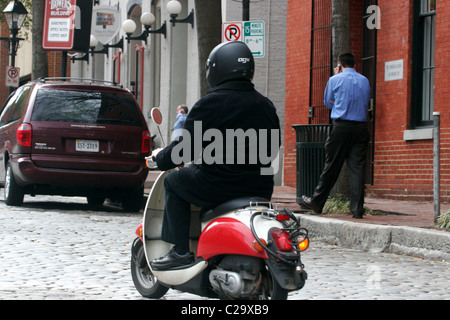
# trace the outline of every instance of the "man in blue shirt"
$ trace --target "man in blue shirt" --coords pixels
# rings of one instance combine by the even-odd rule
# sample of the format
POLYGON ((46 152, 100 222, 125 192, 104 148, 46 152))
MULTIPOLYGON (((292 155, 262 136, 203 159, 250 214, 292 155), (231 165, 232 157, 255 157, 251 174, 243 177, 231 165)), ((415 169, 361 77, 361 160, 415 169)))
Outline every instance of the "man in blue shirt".
POLYGON ((177 139, 182 135, 182 130, 186 121, 188 114, 188 107, 184 104, 177 106, 176 116, 176 120, 177 119, 174 125, 172 136, 171 140, 173 141, 177 139))
POLYGON ((352 53, 345 53, 338 56, 339 65, 335 69, 335 75, 328 80, 324 96, 324 104, 332 111, 330 116, 333 121, 333 126, 325 145, 326 158, 325 165, 318 184, 312 197, 303 196, 303 203, 317 213, 321 213, 330 192, 338 178, 344 162, 347 161, 350 181, 351 196, 350 201, 350 209, 354 218, 362 218, 364 211, 364 183, 366 156, 369 139, 367 124, 368 103, 370 96, 369 80, 354 70, 355 59, 352 53))

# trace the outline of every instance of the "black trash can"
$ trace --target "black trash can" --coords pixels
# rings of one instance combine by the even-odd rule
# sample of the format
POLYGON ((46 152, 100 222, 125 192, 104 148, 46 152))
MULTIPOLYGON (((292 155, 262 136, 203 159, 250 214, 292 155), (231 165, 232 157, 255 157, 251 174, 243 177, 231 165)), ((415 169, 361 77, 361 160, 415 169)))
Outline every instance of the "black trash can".
POLYGON ((316 124, 312 125, 292 125, 296 132, 296 148, 297 176, 296 201, 299 205, 303 204, 302 195, 312 196, 317 185, 325 162, 325 143, 332 126, 331 124, 316 124))

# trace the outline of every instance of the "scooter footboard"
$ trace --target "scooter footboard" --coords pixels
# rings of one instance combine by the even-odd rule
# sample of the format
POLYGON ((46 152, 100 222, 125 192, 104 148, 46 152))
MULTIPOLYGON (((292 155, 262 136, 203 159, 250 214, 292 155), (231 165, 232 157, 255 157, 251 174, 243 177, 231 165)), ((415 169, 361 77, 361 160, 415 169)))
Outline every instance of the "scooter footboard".
POLYGON ((146 215, 144 221, 144 234, 146 240, 160 240, 161 238, 163 219, 164 214, 164 210, 158 209, 154 209, 148 208, 146 211, 146 215))

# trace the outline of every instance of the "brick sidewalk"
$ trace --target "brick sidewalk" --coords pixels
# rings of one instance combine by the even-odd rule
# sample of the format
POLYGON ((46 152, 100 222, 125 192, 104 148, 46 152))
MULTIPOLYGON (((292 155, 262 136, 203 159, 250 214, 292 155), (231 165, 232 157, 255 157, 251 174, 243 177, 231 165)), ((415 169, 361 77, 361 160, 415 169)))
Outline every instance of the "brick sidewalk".
MULTIPOLYGON (((365 215, 363 219, 355 219, 348 215, 337 214, 333 215, 325 214, 319 216, 330 218, 366 223, 385 225, 404 226, 427 228, 434 228, 434 214, 433 203, 427 202, 404 201, 384 199, 366 197, 365 202, 365 206, 375 211, 381 211, 381 214, 365 215)), ((275 186, 272 202, 278 203, 278 208, 282 208, 287 207, 295 212, 302 212, 306 213, 309 212, 296 203, 296 188, 281 186, 275 186)), ((161 171, 150 171, 146 186, 146 193, 148 193, 153 183, 161 171)), ((448 212, 450 209, 450 203, 441 204, 441 212, 448 212)))
MULTIPOLYGON (((386 225, 403 226, 430 228, 434 228, 434 214, 433 203, 429 202, 401 201, 375 198, 365 198, 365 206, 375 211, 382 211, 378 214, 370 215, 365 215, 363 219, 355 219, 348 215, 334 214, 336 215, 323 214, 319 216, 323 217, 367 223, 386 225)), ((296 189, 291 187, 283 187, 276 186, 274 192, 272 202, 280 203, 279 207, 287 207, 294 211, 308 212, 296 203, 296 189)), ((445 204, 441 204, 441 212, 448 212, 450 209, 450 203, 445 204)))

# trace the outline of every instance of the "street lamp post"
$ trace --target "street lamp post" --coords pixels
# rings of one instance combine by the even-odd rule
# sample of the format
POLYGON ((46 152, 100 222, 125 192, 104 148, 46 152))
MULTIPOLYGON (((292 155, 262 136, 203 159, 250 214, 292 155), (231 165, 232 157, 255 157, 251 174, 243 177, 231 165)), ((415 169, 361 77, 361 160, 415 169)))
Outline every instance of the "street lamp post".
POLYGON ((10 30, 11 34, 10 38, 0 38, 0 40, 6 41, 8 43, 11 59, 11 66, 15 67, 15 59, 19 42, 25 39, 17 37, 18 33, 22 26, 28 13, 28 12, 24 6, 20 1, 11 1, 3 11, 4 16, 10 30))
MULTIPOLYGON (((28 12, 24 6, 20 1, 11 1, 3 11, 4 16, 11 34, 11 37, 0 37, 0 40, 7 42, 10 56, 11 60, 10 62, 12 67, 15 67, 15 59, 17 52, 18 46, 20 41, 25 39, 17 37, 17 36, 24 22, 28 12)), ((13 87, 9 90, 12 91, 13 87)))

